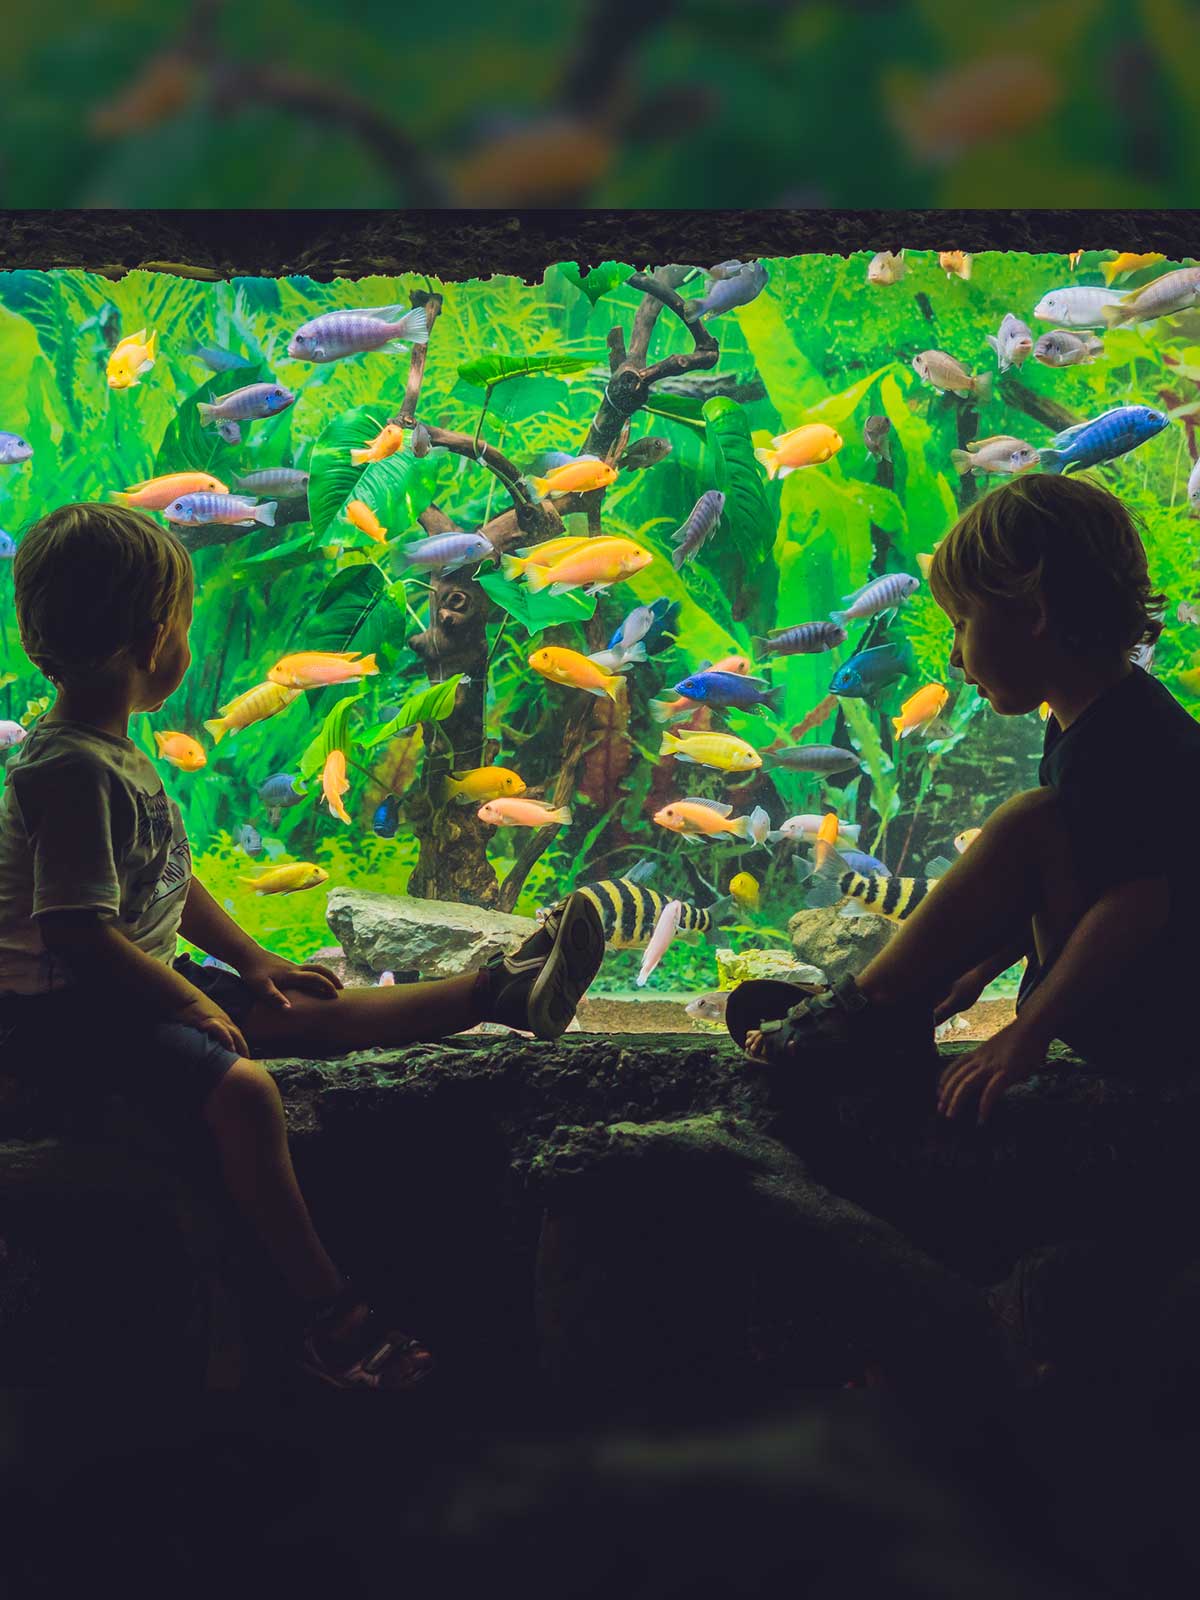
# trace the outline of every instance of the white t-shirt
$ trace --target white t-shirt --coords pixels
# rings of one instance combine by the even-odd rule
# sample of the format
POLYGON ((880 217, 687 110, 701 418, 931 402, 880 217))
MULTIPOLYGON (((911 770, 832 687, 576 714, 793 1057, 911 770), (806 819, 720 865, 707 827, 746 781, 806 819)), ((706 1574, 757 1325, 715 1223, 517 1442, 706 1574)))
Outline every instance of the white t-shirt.
POLYGON ((0 796, 0 992, 38 993, 70 986, 75 980, 66 959, 46 950, 38 930, 37 917, 51 910, 91 909, 114 921, 122 934, 153 958, 171 964, 191 874, 190 848, 179 807, 166 793, 153 763, 131 740, 81 723, 41 718, 9 759, 0 796))

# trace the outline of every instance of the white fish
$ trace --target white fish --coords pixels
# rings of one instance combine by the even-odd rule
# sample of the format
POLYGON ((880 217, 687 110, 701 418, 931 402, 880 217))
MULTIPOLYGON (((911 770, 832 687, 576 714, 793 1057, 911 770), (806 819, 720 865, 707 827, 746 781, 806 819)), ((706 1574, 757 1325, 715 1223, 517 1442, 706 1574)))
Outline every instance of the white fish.
POLYGON ((644 644, 640 640, 626 650, 620 646, 592 653, 588 658, 597 664, 602 670, 611 673, 627 671, 631 665, 648 660, 644 644))
POLYGON ((719 1025, 724 1022, 730 990, 717 990, 702 993, 693 997, 685 1006, 685 1012, 694 1019, 719 1025))
POLYGON ((1191 469, 1187 485, 1187 495, 1193 514, 1200 514, 1200 457, 1191 469))
POLYGON ((1104 318, 1100 310, 1104 306, 1117 304, 1126 297, 1126 291, 1111 290, 1093 286, 1077 286, 1058 289, 1047 293, 1039 302, 1033 313, 1037 320, 1056 323, 1065 327, 1104 327, 1104 318))
MULTIPOLYGON (((800 814, 787 819, 769 837, 773 840, 780 838, 787 838, 814 844, 818 837, 818 831, 824 819, 820 814, 800 814)), ((858 849, 861 824, 843 825, 839 823, 836 848, 858 849)))
POLYGON ((642 605, 630 611, 622 625, 618 646, 624 651, 628 651, 647 634, 654 622, 656 614, 652 606, 642 605))
POLYGON ((986 335, 987 342, 997 354, 999 371, 1003 373, 1013 366, 1019 367, 1031 354, 1033 347, 1032 333, 1027 324, 1008 312, 1002 320, 997 335, 986 335))
POLYGON ((660 913, 649 941, 635 982, 638 987, 644 986, 649 976, 658 965, 677 932, 682 906, 681 900, 669 900, 660 913))
POLYGON ((14 721, 6 720, 0 720, 0 748, 9 748, 22 742, 26 736, 27 730, 14 721))
POLYGON ((395 983, 394 973, 390 969, 386 969, 381 972, 378 981, 377 986, 393 986, 395 983))

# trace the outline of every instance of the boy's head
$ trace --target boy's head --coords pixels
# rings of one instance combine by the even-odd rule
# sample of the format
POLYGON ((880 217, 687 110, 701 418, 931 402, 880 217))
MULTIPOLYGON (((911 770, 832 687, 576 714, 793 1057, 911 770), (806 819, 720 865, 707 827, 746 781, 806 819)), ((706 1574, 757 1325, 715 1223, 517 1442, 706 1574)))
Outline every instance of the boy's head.
POLYGON ((177 538, 138 510, 92 502, 60 506, 35 523, 21 538, 14 560, 15 607, 24 653, 63 691, 117 704, 123 696, 134 696, 130 709, 148 709, 173 691, 191 663, 186 634, 191 617, 193 582, 190 555, 177 538))
POLYGON ((1154 612, 1166 604, 1166 596, 1152 592, 1138 520, 1120 499, 1086 476, 1031 474, 1016 477, 979 499, 963 514, 935 550, 927 578, 935 600, 956 625, 952 661, 1004 713, 1030 709, 1044 699, 1051 680, 1065 671, 1073 678, 1106 676, 1123 665, 1140 644, 1153 644, 1163 629, 1154 612))

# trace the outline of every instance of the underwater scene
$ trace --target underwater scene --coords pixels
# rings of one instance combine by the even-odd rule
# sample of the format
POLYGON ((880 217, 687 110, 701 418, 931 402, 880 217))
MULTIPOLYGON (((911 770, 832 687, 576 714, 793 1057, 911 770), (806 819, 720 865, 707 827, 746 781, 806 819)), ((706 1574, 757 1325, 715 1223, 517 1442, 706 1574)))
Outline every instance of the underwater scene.
MULTIPOLYGON (((751 952, 801 962, 788 922, 807 908, 900 923, 1006 797, 1037 785, 1046 710, 1003 718, 949 664, 953 628, 926 584, 932 551, 967 503, 1016 473, 1089 471, 1143 519, 1152 585, 1170 598, 1162 639, 1135 657, 1193 712, 1200 704, 1200 607, 1193 517, 1200 502, 1200 266, 1149 253, 886 252, 658 266, 552 264, 538 285, 505 276, 456 283, 427 277, 203 281, 164 271, 0 273, 0 745, 15 749, 54 691, 22 653, 13 611, 11 561, 25 528, 60 503, 104 500, 142 509, 187 546, 196 576, 191 668, 174 696, 128 728, 184 811, 196 874, 253 938, 300 962, 333 943, 325 901, 337 887, 535 916, 574 889, 588 889, 605 921, 609 951, 592 993, 671 998, 711 1025, 751 952)), ((1015 994, 1015 967, 987 995, 1015 994)))

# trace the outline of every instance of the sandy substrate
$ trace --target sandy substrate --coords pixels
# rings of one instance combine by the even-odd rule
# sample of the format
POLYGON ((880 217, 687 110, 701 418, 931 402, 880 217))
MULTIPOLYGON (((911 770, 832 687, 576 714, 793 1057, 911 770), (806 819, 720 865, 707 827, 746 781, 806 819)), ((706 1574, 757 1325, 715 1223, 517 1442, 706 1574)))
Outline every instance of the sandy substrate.
MULTIPOLYGON (((585 997, 577 1013, 580 1029, 585 1032, 642 1033, 712 1033, 711 1028, 693 1021, 683 1009, 690 995, 661 995, 644 998, 629 998, 602 994, 585 997)), ((960 1017, 967 1026, 951 1029, 944 1037, 949 1040, 967 1041, 988 1039, 1016 1015, 1012 1000, 986 1000, 978 1002, 960 1017)))

